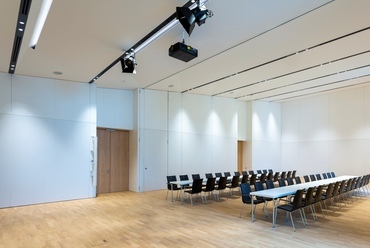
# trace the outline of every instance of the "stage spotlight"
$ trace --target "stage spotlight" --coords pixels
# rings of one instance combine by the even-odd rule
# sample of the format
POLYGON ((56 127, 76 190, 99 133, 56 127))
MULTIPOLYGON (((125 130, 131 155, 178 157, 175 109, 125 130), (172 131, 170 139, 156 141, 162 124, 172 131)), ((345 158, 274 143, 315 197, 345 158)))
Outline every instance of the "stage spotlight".
POLYGON ((124 73, 132 73, 136 74, 135 66, 137 65, 136 62, 135 58, 134 56, 130 56, 126 58, 120 58, 120 60, 123 74, 124 73))
POLYGON ((196 8, 192 10, 192 12, 195 17, 195 22, 200 26, 205 23, 207 18, 212 16, 212 12, 209 10, 204 8, 196 7, 196 8))
POLYGON ((186 7, 177 7, 176 10, 176 14, 177 18, 186 31, 189 35, 190 36, 195 26, 195 19, 196 19, 194 15, 190 9, 186 7))

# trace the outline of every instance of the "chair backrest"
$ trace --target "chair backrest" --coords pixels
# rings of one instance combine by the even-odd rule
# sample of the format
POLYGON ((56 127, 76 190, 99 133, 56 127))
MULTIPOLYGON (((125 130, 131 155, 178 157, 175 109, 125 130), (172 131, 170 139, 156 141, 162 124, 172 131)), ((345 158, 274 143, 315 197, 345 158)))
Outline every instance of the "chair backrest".
POLYGON ((294 185, 294 183, 293 178, 289 177, 285 180, 287 180, 288 185, 294 185))
POLYGON ((265 168, 263 171, 263 173, 268 174, 268 172, 265 168))
POLYGON ((332 178, 336 177, 335 173, 333 172, 332 172, 329 174, 333 177, 332 178))
POLYGON ((233 176, 231 183, 231 187, 234 188, 239 186, 239 176, 233 176))
POLYGON ((314 197, 315 187, 312 187, 308 188, 308 189, 306 193, 305 202, 305 204, 306 206, 312 204, 314 201, 314 197))
POLYGON ((201 178, 197 179, 194 179, 193 182, 191 192, 192 194, 201 193, 202 191, 203 179, 201 178))
MULTIPOLYGON (((173 176, 167 176, 167 186, 168 190, 172 190, 171 189, 170 181, 171 182, 177 181, 177 179, 175 175, 171 175, 173 176)), ((174 190, 179 188, 178 185, 174 184, 173 186, 172 184, 172 189, 174 190)))
POLYGON ((286 173, 286 171, 282 171, 284 172, 281 172, 280 178, 286 178, 287 171, 286 173))
POLYGON ((305 181, 306 182, 310 182, 309 176, 308 175, 304 175, 303 177, 305 181))
POLYGON ((180 176, 180 181, 185 181, 189 180, 189 179, 188 175, 180 175, 179 178, 180 176))
POLYGON ((213 178, 213 177, 212 173, 205 173, 205 177, 208 179, 209 178, 213 178))
POLYGON ((326 173, 322 173, 324 179, 327 179, 327 174, 326 173))
POLYGON ((222 173, 215 173, 215 176, 218 177, 222 177, 222 173))
POLYGON ((318 180, 322 180, 321 175, 320 174, 316 174, 316 179, 318 180))
POLYGON ((248 172, 246 171, 242 171, 242 175, 248 175, 248 172))
POLYGON ((296 172, 298 171, 294 170, 293 170, 292 174, 292 178, 295 178, 296 176, 296 172))
POLYGON ((262 174, 262 170, 257 170, 257 174, 262 174))
POLYGON ((269 189, 275 188, 274 182, 271 180, 266 180, 266 188, 269 189))
POLYGON ((269 174, 270 173, 273 173, 273 170, 272 169, 268 169, 269 174))
POLYGON ((264 187, 262 182, 261 181, 257 181, 254 185, 255 187, 255 191, 259 191, 264 190, 264 187))
POLYGON ((250 170, 248 171, 249 175, 255 174, 254 173, 254 171, 252 170, 250 170))
POLYGON ((294 196, 294 198, 292 204, 292 211, 296 210, 302 207, 302 198, 304 191, 305 190, 297 190, 294 196))
POLYGON ((297 177, 295 177, 296 184, 301 184, 301 179, 298 175, 297 177))
POLYGON ((221 190, 226 189, 227 179, 227 177, 220 177, 218 181, 218 190, 221 190))
POLYGON ((319 185, 316 190, 315 198, 315 202, 319 202, 323 199, 322 198, 323 185, 319 185))
POLYGON ((292 175, 292 171, 288 171, 287 174, 287 178, 290 178, 292 175))
POLYGON ((200 175, 198 174, 192 174, 192 178, 193 180, 198 179, 200 179, 200 175))
POLYGON ((267 176, 267 180, 272 180, 273 178, 273 172, 269 172, 267 176))
POLYGON ((253 185, 255 184, 257 176, 257 174, 252 174, 250 178, 250 184, 253 185))
POLYGON ((249 176, 247 175, 243 175, 241 182, 242 183, 247 183, 249 178, 249 176))
POLYGON ((224 176, 226 177, 230 177, 231 175, 231 173, 229 172, 224 172, 224 176))
POLYGON ((327 199, 331 198, 333 194, 333 191, 334 183, 330 183, 327 188, 325 194, 327 199))
POLYGON ((316 181, 316 178, 314 174, 310 175, 311 182, 312 181, 316 181))
POLYGON ((278 179, 279 187, 283 187, 286 186, 286 179, 284 178, 280 178, 278 179))
POLYGON ((266 180, 266 175, 264 172, 262 175, 261 173, 260 180, 260 181, 264 183, 266 180))
POLYGON ((344 192, 344 188, 347 183, 346 180, 342 180, 340 186, 339 190, 339 194, 343 194, 344 192))
POLYGON ((339 187, 341 182, 340 181, 336 181, 338 182, 335 182, 333 189, 333 195, 332 193, 333 197, 338 195, 339 193, 339 187))
POLYGON ((243 183, 245 184, 241 184, 240 187, 241 192, 242 196, 242 202, 245 203, 251 203, 251 195, 250 197, 251 188, 249 183, 243 183))
POLYGON ((213 191, 215 188, 215 182, 216 178, 211 177, 213 178, 208 178, 207 181, 205 191, 213 191))
POLYGON ((328 172, 326 173, 328 178, 332 178, 331 174, 328 172))
POLYGON ((274 182, 278 181, 279 177, 279 172, 275 172, 274 177, 274 182))
POLYGON ((240 178, 240 172, 239 171, 235 171, 234 174, 235 176, 239 176, 240 178))

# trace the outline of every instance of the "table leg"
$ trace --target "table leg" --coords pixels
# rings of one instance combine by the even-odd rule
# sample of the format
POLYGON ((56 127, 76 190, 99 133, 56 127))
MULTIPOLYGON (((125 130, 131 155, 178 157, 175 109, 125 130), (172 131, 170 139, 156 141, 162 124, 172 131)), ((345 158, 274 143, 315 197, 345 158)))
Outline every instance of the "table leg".
POLYGON ((274 202, 273 207, 273 216, 272 227, 275 228, 275 214, 278 214, 276 213, 275 213, 277 205, 278 199, 273 199, 273 204, 274 202))
POLYGON ((254 222, 254 198, 255 197, 251 196, 251 201, 252 215, 252 222, 254 222))

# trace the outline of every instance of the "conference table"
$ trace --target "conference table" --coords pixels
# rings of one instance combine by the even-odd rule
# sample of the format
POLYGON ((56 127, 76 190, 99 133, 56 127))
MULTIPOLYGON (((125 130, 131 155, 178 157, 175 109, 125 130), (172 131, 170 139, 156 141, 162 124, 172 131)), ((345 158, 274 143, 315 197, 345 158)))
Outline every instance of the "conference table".
POLYGON ((272 198, 274 203, 273 210, 272 225, 274 229, 275 226, 275 209, 278 205, 278 202, 279 198, 286 197, 290 195, 294 195, 295 194, 297 190, 307 189, 311 187, 317 187, 321 185, 327 185, 331 183, 334 183, 338 181, 348 180, 349 179, 357 177, 355 176, 349 176, 345 175, 347 176, 339 176, 337 177, 320 180, 309 182, 298 184, 290 185, 282 187, 275 188, 258 191, 254 191, 250 192, 251 197, 252 215, 252 222, 256 221, 255 220, 254 215, 254 197, 252 196, 259 197, 272 198))

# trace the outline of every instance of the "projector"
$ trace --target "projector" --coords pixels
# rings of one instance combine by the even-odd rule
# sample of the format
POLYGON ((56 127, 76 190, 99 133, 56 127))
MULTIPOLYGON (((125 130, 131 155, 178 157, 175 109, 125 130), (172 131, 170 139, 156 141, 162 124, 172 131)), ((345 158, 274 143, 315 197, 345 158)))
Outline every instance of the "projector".
POLYGON ((187 62, 197 57, 198 55, 198 50, 190 46, 180 42, 179 42, 175 44, 170 46, 169 51, 169 56, 170 56, 177 59, 187 62))

